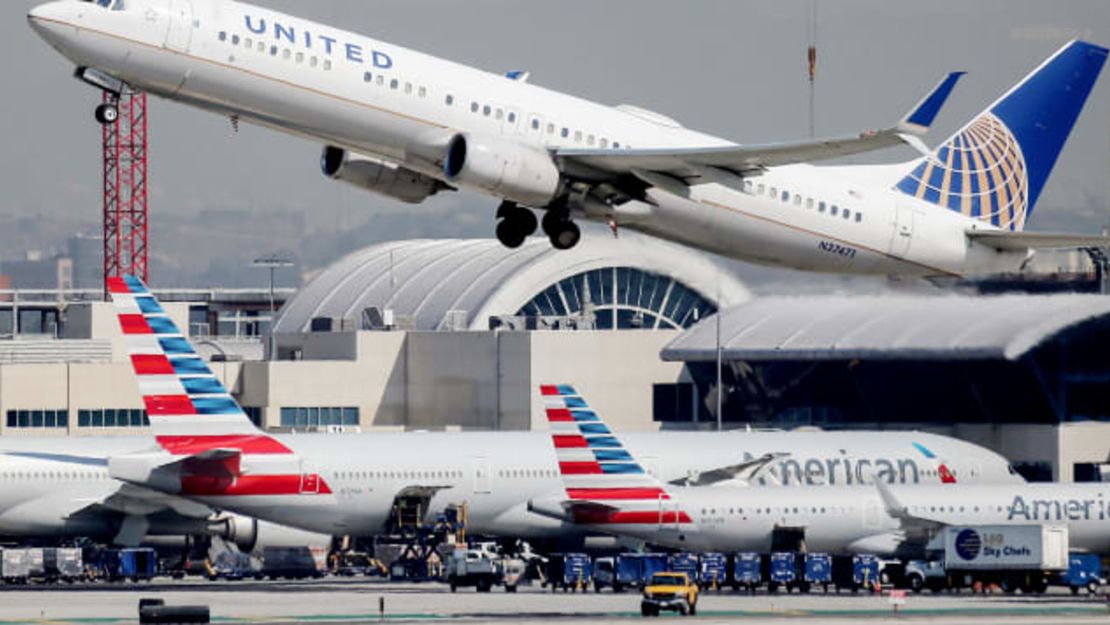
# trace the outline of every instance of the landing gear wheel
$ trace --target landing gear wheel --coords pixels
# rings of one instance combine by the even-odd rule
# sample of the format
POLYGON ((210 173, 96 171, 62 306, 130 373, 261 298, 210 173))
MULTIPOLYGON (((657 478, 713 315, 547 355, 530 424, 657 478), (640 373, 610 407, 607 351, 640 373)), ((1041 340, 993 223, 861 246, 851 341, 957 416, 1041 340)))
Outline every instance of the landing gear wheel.
POLYGON ((566 221, 556 233, 550 237, 553 247, 559 250, 568 250, 573 248, 578 244, 581 239, 581 232, 577 225, 570 221, 566 221))
POLYGON ((506 201, 501 204, 497 212, 497 217, 502 220, 498 223, 496 230, 497 237, 504 246, 511 249, 519 248, 529 236, 536 232, 538 224, 535 214, 530 209, 521 207, 511 202, 506 201))
POLYGON ((97 106, 94 113, 96 120, 103 125, 108 125, 116 123, 119 117, 119 111, 117 105, 110 103, 105 103, 97 106))
POLYGON ((553 247, 559 250, 569 250, 576 246, 581 238, 581 232, 577 225, 570 219, 567 210, 549 209, 543 218, 542 225, 544 233, 548 236, 553 247))
POLYGON ((519 248, 528 236, 519 230, 514 222, 508 219, 504 219, 498 223, 496 230, 496 235, 501 244, 505 247, 511 249, 519 248))

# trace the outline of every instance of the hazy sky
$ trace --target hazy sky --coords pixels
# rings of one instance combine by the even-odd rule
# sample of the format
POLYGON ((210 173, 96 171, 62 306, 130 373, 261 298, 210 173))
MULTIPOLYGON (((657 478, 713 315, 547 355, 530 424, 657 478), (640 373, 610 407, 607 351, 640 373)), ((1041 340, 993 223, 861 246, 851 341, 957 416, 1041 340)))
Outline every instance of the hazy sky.
MULTIPOLYGON (((795 139, 807 135, 807 90, 805 77, 806 1, 685 0, 554 0, 546 2, 505 0, 259 0, 264 5, 491 70, 528 69, 536 83, 606 103, 633 103, 671 115, 691 127, 743 142, 795 139)), ((894 2, 887 0, 819 1, 818 134, 851 133, 892 123, 948 70, 969 71, 926 142, 936 144, 1073 36, 1110 45, 1110 3, 1105 0, 1026 0, 894 2)), ((404 206, 327 181, 318 172, 319 146, 250 126, 233 135, 227 120, 164 101, 152 102, 152 215, 209 208, 304 210, 313 226, 355 225, 376 211, 406 212, 419 224, 422 208, 404 206)), ((99 132, 91 113, 99 94, 71 78, 72 67, 32 34, 24 19, 30 0, 7 0, 0 23, 0 58, 6 59, 4 113, 0 118, 0 214, 36 216, 87 215, 94 222, 99 210, 99 132)), ((1031 228, 1089 228, 1106 221, 1110 195, 1110 73, 1102 77, 1043 195, 1031 228)), ((495 200, 469 195, 451 195, 431 199, 440 207, 489 207, 491 230, 495 200)), ((909 159, 912 152, 882 153, 882 159, 909 159)))

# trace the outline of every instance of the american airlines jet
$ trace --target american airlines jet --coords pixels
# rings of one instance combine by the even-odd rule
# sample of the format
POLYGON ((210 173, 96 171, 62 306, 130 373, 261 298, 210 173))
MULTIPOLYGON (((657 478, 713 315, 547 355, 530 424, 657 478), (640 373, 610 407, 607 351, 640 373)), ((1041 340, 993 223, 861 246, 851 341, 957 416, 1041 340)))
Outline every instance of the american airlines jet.
MULTIPOLYGON (((959 76, 951 75, 895 126, 853 137, 760 145, 742 145, 691 130, 665 116, 633 106, 606 106, 529 84, 525 73, 494 74, 300 18, 229 0, 62 0, 35 7, 27 17, 35 31, 77 67, 78 78, 111 92, 133 88, 324 143, 323 170, 330 177, 413 204, 448 189, 467 189, 499 198, 497 237, 508 247, 517 247, 540 227, 558 249, 572 248, 582 236, 574 219, 605 221, 743 260, 815 271, 870 275, 954 276, 1019 270, 1037 247, 1107 246, 1106 237, 1031 233, 1023 230, 1106 58, 1106 48, 1072 41, 932 152, 916 137, 931 124, 959 76), (816 167, 809 163, 903 144, 919 149, 921 158, 897 165, 816 167)), ((112 103, 97 108, 97 119, 111 124, 119 114, 112 103)))
POLYGON ((113 480, 108 473, 108 455, 136 452, 150 447, 150 438, 141 437, 49 437, 5 437, 0 444, 0 536, 5 540, 58 541, 77 538, 88 538, 122 546, 137 546, 154 537, 197 535, 216 536, 236 545, 242 552, 259 551, 266 546, 291 546, 327 543, 330 538, 278 526, 237 515, 217 513, 205 505, 113 480))
POLYGON ((652 475, 595 413, 579 408, 583 401, 570 386, 545 387, 553 447, 557 454, 565 488, 554 497, 529 501, 529 507, 535 514, 577 523, 592 529, 671 548, 706 551, 771 551, 777 534, 790 535, 811 551, 921 557, 931 537, 946 525, 1051 524, 1068 525, 1071 549, 1110 553, 1110 484, 1080 484, 1014 483, 989 485, 956 483, 904 485, 891 483, 882 467, 870 464, 855 485, 779 489, 755 488, 730 480, 703 478, 669 485, 652 475))
MULTIPOLYGON (((371 433, 344 435, 313 434, 273 435, 258 430, 200 358, 140 280, 130 277, 109 279, 109 287, 155 437, 108 457, 109 475, 125 482, 201 502, 208 506, 311 531, 339 535, 375 535, 385 532, 397 498, 419 499, 429 519, 452 503, 468 505, 468 528, 472 533, 557 540, 585 533, 581 527, 528 512, 528 501, 545 499, 562 491, 560 464, 546 432, 371 433)), ((766 481, 789 485, 858 483, 870 470, 892 484, 964 482, 1009 483, 1022 481, 996 453, 950 438, 914 432, 705 432, 628 434, 628 443, 662 480, 702 480, 714 476, 745 476, 767 464, 778 464, 766 481), (792 467, 805 467, 804 476, 792 467)))

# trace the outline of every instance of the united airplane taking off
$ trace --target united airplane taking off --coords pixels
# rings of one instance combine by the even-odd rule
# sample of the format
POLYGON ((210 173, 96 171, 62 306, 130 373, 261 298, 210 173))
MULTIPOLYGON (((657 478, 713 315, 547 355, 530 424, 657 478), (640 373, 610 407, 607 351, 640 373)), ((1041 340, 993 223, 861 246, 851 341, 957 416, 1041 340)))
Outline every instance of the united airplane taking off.
MULTIPOLYGON (((582 527, 528 512, 528 501, 546 499, 562 491, 559 464, 546 432, 309 434, 273 435, 258 430, 200 358, 140 280, 132 277, 109 279, 109 287, 155 437, 108 458, 109 472, 115 479, 192 499, 213 507, 316 532, 338 535, 374 535, 386 532, 395 501, 419 499, 429 519, 452 504, 468 504, 468 531, 484 534, 556 540, 585 533, 582 527)), ((767 481, 790 485, 856 483, 871 471, 893 484, 963 481, 990 483, 1022 482, 1003 459, 995 453, 954 439, 915 432, 734 432, 670 432, 627 435, 627 442, 663 480, 701 480, 759 472, 763 465, 776 464, 767 481)), ((577 399, 573 410, 589 410, 577 399)), ((553 387, 544 389, 549 397, 559 392, 553 387)))
POLYGON ((571 386, 549 387, 551 406, 563 405, 548 411, 553 447, 557 453, 565 488, 557 496, 530 501, 530 509, 538 515, 580 524, 597 531, 679 549, 728 552, 773 550, 776 534, 802 542, 808 550, 841 554, 854 552, 920 558, 931 537, 946 525, 1027 524, 1047 523, 1068 526, 1071 549, 1105 553, 1110 551, 1110 485, 1023 483, 985 485, 959 483, 941 463, 941 474, 950 474, 946 484, 895 485, 872 465, 855 485, 779 489, 755 488, 730 479, 683 480, 669 485, 651 475, 596 414, 574 408, 582 402, 571 386))
MULTIPOLYGON (((497 236, 506 246, 517 247, 540 226, 559 249, 572 248, 582 236, 574 218, 608 222, 739 259, 806 270, 870 275, 951 276, 1019 270, 1037 247, 1107 246, 1108 238, 1023 232, 1058 156, 1106 60, 1107 49, 1079 41, 1067 45, 933 152, 916 137, 930 126, 959 76, 952 74, 895 126, 853 137, 763 145, 742 145, 687 129, 671 118, 633 106, 608 107, 527 83, 528 73, 494 74, 281 13, 229 0, 64 0, 37 6, 27 16, 34 30, 78 67, 78 78, 115 93, 129 87, 324 143, 323 168, 327 176, 413 204, 448 189, 467 189, 499 198, 497 236), (898 165, 815 167, 808 163, 895 146, 906 143, 924 153, 919 159, 898 165)), ((119 114, 111 103, 97 108, 97 119, 111 124, 119 114)))

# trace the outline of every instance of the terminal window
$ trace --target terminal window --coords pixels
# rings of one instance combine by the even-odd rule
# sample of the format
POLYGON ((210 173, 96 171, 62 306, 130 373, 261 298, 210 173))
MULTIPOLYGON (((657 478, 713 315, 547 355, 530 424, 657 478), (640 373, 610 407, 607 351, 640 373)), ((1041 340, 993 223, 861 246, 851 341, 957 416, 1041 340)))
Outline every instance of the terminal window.
POLYGON ((144 409, 80 409, 78 413, 78 427, 87 428, 116 428, 139 427, 150 427, 149 419, 144 409))
POLYGON ((7 410, 6 423, 8 428, 17 428, 21 429, 32 428, 68 428, 68 410, 7 410))
POLYGON ((355 407, 281 407, 281 426, 288 428, 314 428, 330 426, 359 426, 359 409, 355 407))
POLYGON ((687 422, 693 420, 692 415, 694 403, 694 385, 690 383, 678 383, 674 384, 653 384, 653 421, 658 422, 687 422))

